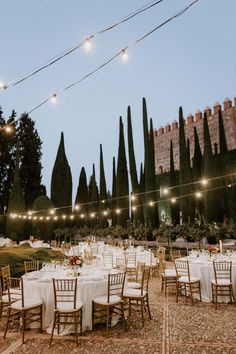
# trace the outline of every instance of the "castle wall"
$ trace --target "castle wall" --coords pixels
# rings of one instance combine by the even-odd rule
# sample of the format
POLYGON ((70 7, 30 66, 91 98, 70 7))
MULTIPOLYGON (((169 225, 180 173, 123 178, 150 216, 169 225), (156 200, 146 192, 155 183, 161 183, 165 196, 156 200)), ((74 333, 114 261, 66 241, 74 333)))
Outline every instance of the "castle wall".
MULTIPOLYGON (((224 100, 223 107, 217 102, 214 104, 213 109, 207 107, 203 110, 207 113, 210 134, 213 152, 214 152, 216 147, 219 151, 218 111, 222 108, 222 113, 228 150, 232 150, 236 149, 236 96, 234 99, 234 103, 228 98, 224 100)), ((156 174, 159 174, 163 172, 168 172, 170 167, 170 142, 172 139, 174 157, 175 169, 179 170, 179 129, 177 121, 173 121, 173 123, 154 130, 155 160, 155 164, 156 174)), ((190 157, 193 158, 194 148, 194 127, 196 126, 202 153, 203 151, 203 113, 199 110, 197 110, 194 117, 191 113, 185 118, 185 138, 190 140, 190 157)))

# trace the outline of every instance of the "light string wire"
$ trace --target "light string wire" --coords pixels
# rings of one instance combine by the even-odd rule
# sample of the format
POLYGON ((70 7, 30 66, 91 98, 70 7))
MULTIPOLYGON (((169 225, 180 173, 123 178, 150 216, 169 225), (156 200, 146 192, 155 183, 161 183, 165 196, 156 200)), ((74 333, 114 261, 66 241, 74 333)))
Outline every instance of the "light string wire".
MULTIPOLYGON (((186 194, 178 196, 167 197, 165 198, 161 197, 161 199, 157 201, 151 201, 141 204, 132 206, 138 207, 148 205, 150 206, 160 203, 164 201, 172 201, 173 199, 178 200, 189 196, 196 195, 198 192, 202 194, 206 192, 214 191, 214 190, 228 187, 230 185, 231 187, 236 184, 236 182, 230 183, 228 182, 227 184, 209 189, 205 189, 191 193, 186 194), (150 205, 150 202, 153 204, 150 205)), ((96 204, 110 202, 116 200, 130 198, 130 195, 122 196, 103 200, 76 204, 80 206, 78 207, 91 206, 92 204, 96 204)), ((178 188, 191 185, 197 184, 201 184, 203 180, 199 180, 191 183, 182 184, 171 187, 166 188, 168 191, 174 188, 178 188)), ((36 214, 40 212, 46 212, 45 208, 37 211, 36 210, 28 211, 20 213, 11 213, 9 214, 21 215, 32 214, 36 214)), ((236 173, 229 174, 216 177, 206 179, 207 182, 225 178, 236 175, 236 173)), ((98 211, 94 212, 91 211, 87 213, 93 214, 97 214, 107 212, 112 212, 118 210, 129 209, 125 207, 126 208, 117 208, 113 210, 109 209, 109 210, 98 211)), ((159 192, 163 189, 156 189, 156 190, 139 193, 133 194, 131 196, 132 201, 132 196, 135 197, 139 195, 144 195, 150 193, 159 192)), ((59 207, 49 209, 49 213, 52 210, 54 214, 57 210, 73 208, 72 204, 67 206, 59 207)), ((78 212, 75 205, 73 212, 78 212)), ((1 216, 5 216, 8 214, 2 214, 1 216)))
POLYGON ((48 60, 44 63, 35 67, 29 71, 21 77, 12 80, 2 87, 4 90, 17 85, 37 74, 43 70, 53 65, 70 54, 77 50, 84 45, 86 41, 90 40, 104 33, 112 30, 118 26, 130 20, 140 14, 165 1, 165 0, 154 0, 150 2, 135 10, 124 17, 120 20, 104 28, 89 36, 85 39, 71 47, 67 49, 48 60))
POLYGON ((45 99, 39 104, 28 112, 28 114, 30 114, 42 106, 54 97, 56 97, 60 94, 77 85, 104 67, 109 64, 113 61, 119 56, 123 54, 128 48, 130 48, 139 43, 145 39, 159 29, 178 17, 181 16, 195 4, 200 0, 194 0, 194 1, 174 15, 169 18, 165 21, 148 32, 133 42, 122 49, 102 64, 78 80, 68 85, 62 89, 51 95, 45 99))

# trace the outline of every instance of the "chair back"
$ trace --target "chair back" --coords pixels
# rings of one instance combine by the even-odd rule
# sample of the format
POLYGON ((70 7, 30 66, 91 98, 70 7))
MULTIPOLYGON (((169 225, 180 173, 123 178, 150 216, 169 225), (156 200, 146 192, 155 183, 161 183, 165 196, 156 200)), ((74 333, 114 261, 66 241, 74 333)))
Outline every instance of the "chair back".
POLYGON ((122 257, 116 257, 116 261, 115 262, 116 264, 116 268, 123 269, 127 268, 126 267, 126 262, 125 257, 121 256, 122 257))
POLYGON ((142 272, 142 276, 141 289, 141 296, 143 296, 144 292, 148 293, 148 289, 150 276, 150 267, 146 266, 144 266, 144 268, 142 272))
POLYGON ((76 309, 76 305, 77 285, 77 278, 69 279, 57 279, 53 278, 54 299, 55 309, 57 308, 58 303, 66 302, 67 303, 71 303, 73 304, 73 308, 76 309))
POLYGON ((157 251, 157 257, 160 258, 158 257, 163 256, 165 260, 165 256, 166 248, 162 246, 159 246, 158 250, 157 251))
POLYGON ((36 261, 24 261, 25 274, 26 273, 34 271, 38 271, 39 269, 39 262, 38 260, 36 261))
POLYGON ((113 253, 111 252, 105 253, 104 251, 103 256, 103 260, 106 266, 114 267, 113 266, 113 253))
POLYGON ((190 282, 190 277, 189 262, 185 260, 174 259, 174 261, 177 277, 187 277, 190 282))
POLYGON ((126 252, 126 267, 129 268, 136 268, 136 254, 135 252, 133 253, 129 253, 127 254, 126 252))
POLYGON ((113 274, 109 274, 108 277, 108 294, 107 301, 109 304, 111 296, 116 295, 122 298, 123 294, 124 287, 126 275, 125 271, 121 273, 113 274))
POLYGON ((145 267, 145 263, 138 261, 136 269, 136 282, 140 282, 141 284, 142 280, 142 277, 143 271, 145 267))
POLYGON ((7 286, 8 298, 9 304, 10 304, 15 301, 21 300, 22 304, 22 307, 24 307, 24 291, 23 282, 23 278, 18 278, 8 277, 7 280, 7 286))
POLYGON ((173 262, 175 259, 181 258, 181 254, 180 250, 175 250, 177 251, 171 251, 170 253, 170 257, 173 262))
POLYGON ((213 261, 214 272, 216 284, 219 280, 230 280, 228 281, 232 282, 232 261, 213 261))
POLYGON ((161 275, 164 271, 166 267, 165 262, 165 254, 161 253, 158 255, 159 265, 159 272, 161 275))
POLYGON ((8 288, 8 280, 11 276, 10 270, 10 266, 8 265, 4 267, 1 267, 2 281, 2 287, 3 292, 6 292, 8 288))

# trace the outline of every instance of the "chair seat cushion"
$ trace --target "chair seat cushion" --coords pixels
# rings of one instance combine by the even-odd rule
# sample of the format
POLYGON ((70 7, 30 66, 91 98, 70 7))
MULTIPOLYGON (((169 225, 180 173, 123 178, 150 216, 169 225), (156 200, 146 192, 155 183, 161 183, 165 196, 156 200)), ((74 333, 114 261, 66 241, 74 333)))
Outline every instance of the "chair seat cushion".
POLYGON ((192 283, 200 281, 201 280, 197 277, 191 276, 189 281, 189 278, 187 276, 181 276, 178 280, 179 282, 184 283, 192 283))
POLYGON ((139 289, 141 288, 141 284, 137 282, 128 282, 127 285, 128 288, 139 289))
POLYGON ((163 276, 168 277, 177 277, 176 270, 174 269, 166 269, 165 271, 164 269, 163 276))
POLYGON ((17 301, 12 304, 11 303, 11 308, 17 310, 29 309, 37 307, 42 305, 42 301, 38 300, 30 299, 26 298, 24 301, 24 307, 22 306, 22 302, 21 300, 17 301))
POLYGON ((123 297, 132 298, 137 298, 144 297, 146 294, 145 290, 144 292, 143 290, 143 294, 141 297, 141 289, 134 289, 128 288, 126 289, 125 290, 123 296, 123 297))
MULTIPOLYGON (((11 297, 11 302, 21 300, 21 294, 12 294, 11 297)), ((2 296, 2 301, 6 303, 9 303, 9 298, 8 294, 6 294, 2 296)))
POLYGON ((94 298, 93 301, 94 302, 101 305, 106 305, 113 304, 111 305, 117 304, 121 302, 121 297, 117 295, 111 295, 109 299, 109 303, 108 304, 108 299, 107 295, 103 296, 102 296, 94 298))
POLYGON ((232 285, 232 281, 231 283, 229 279, 221 279, 217 280, 217 284, 214 278, 213 280, 212 278, 211 282, 213 285, 226 286, 232 285))
POLYGON ((58 308, 54 309, 60 312, 73 312, 77 311, 81 309, 83 305, 83 302, 79 301, 76 302, 76 307, 74 310, 74 303, 72 302, 57 302, 57 307, 58 308))

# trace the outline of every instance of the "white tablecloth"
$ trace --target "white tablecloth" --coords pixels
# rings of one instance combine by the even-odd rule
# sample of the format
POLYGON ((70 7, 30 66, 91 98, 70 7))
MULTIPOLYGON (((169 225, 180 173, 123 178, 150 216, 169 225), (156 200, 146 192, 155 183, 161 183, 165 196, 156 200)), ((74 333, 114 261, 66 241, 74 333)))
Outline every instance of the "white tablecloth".
MULTIPOLYGON (((54 295, 52 278, 66 278, 66 272, 59 269, 57 271, 51 272, 37 272, 29 273, 29 275, 24 277, 24 292, 26 297, 42 300, 43 302, 43 328, 49 333, 51 333, 53 323, 54 311, 54 295)), ((83 307, 82 311, 83 317, 83 331, 92 329, 92 299, 95 297, 105 295, 107 292, 107 280, 108 270, 88 269, 82 272, 87 275, 80 275, 78 279, 78 288, 77 295, 83 303, 83 307)), ((60 334, 65 335, 73 331, 73 327, 67 325, 60 334)))
MULTIPOLYGON (((194 256, 190 256, 182 258, 184 260, 188 260, 189 262, 190 272, 191 276, 199 277, 201 286, 202 301, 207 302, 211 302, 212 300, 211 282, 214 278, 214 273, 213 262, 207 254, 206 256, 202 256, 198 257, 194 256)), ((217 260, 228 260, 228 261, 232 260, 232 274, 233 290, 235 296, 236 294, 236 259, 232 257, 222 257, 217 260)), ((224 301, 229 302, 229 298, 227 297, 223 299, 220 299, 224 301)))

